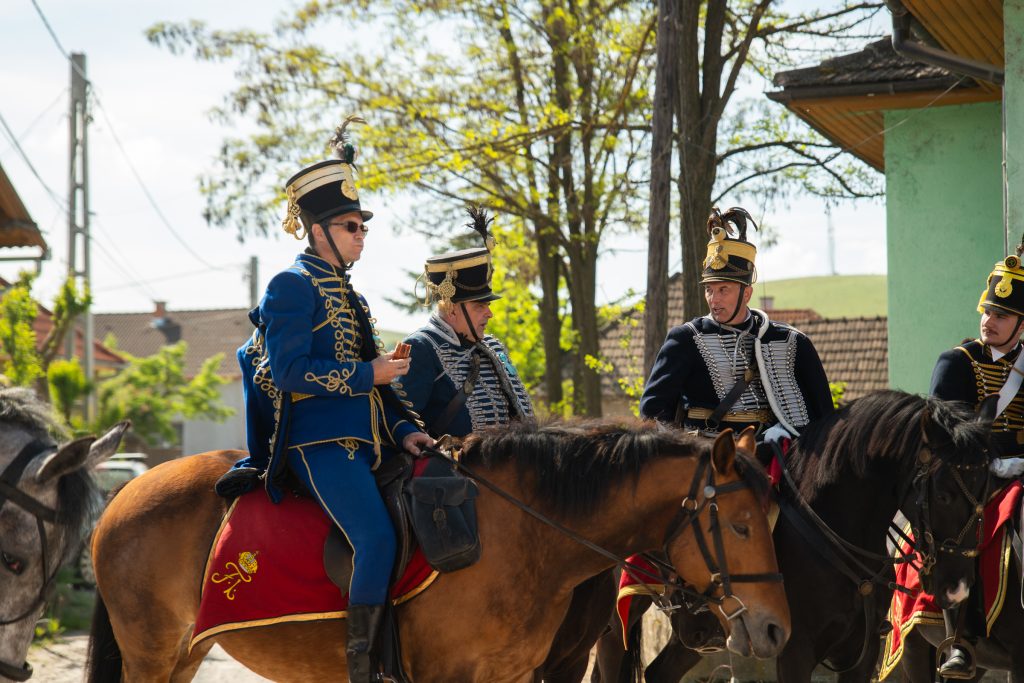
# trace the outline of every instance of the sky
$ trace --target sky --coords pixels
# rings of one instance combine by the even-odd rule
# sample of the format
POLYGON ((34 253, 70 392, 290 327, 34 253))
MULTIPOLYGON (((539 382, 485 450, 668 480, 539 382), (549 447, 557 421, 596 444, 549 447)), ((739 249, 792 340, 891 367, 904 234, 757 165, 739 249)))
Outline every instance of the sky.
MULTIPOLYGON (((289 265, 302 246, 286 235, 237 241, 234 230, 209 227, 202 218, 203 200, 198 191, 198 177, 211 168, 220 142, 232 132, 211 121, 208 113, 234 85, 231 63, 200 63, 149 44, 143 31, 157 21, 205 20, 213 28, 269 30, 275 17, 293 5, 289 1, 177 0, 172 3, 143 0, 36 0, 60 44, 58 48, 31 0, 0 1, 0 116, 13 133, 31 168, 0 125, 0 162, 50 246, 53 257, 44 264, 35 291, 44 304, 51 302, 67 271, 67 214, 51 193, 64 202, 68 192, 68 122, 70 67, 63 53, 82 52, 98 101, 89 130, 89 166, 94 310, 98 312, 140 312, 152 310, 154 301, 165 301, 169 310, 247 307, 250 288, 245 276, 251 256, 259 258, 258 287, 261 293, 272 275, 289 265)), ((408 332, 422 324, 425 314, 408 314, 383 300, 410 288, 408 271, 419 271, 432 250, 423 237, 399 228, 408 208, 401 198, 380 202, 364 194, 363 205, 375 212, 364 255, 353 272, 355 287, 367 297, 380 328, 408 332)), ((758 267, 762 280, 830 274, 825 208, 820 200, 804 197, 774 208, 769 218, 778 233, 778 244, 759 252, 758 267)), ((886 265, 884 205, 877 199, 843 203, 831 210, 837 274, 884 274, 886 265)), ((598 302, 614 301, 646 287, 646 242, 637 234, 611 240, 598 267, 598 302)), ((10 280, 24 264, 0 263, 0 275, 10 280)), ((672 273, 680 268, 678 246, 669 254, 672 273)), ((361 113, 372 123, 372 112, 361 113)))

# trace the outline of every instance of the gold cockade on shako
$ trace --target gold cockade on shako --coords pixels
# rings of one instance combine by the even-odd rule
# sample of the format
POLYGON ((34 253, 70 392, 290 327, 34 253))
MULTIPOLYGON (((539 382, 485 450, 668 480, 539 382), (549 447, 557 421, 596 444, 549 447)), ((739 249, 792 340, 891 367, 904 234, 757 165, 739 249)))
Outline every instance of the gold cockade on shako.
POLYGON ((340 188, 343 196, 350 200, 354 200, 358 199, 358 192, 354 180, 352 170, 352 166, 346 163, 341 165, 342 180, 340 188))
POLYGON ((717 244, 714 248, 713 255, 709 253, 704 265, 718 271, 727 265, 727 257, 723 255, 725 248, 723 242, 727 232, 722 228, 717 227, 712 229, 712 238, 717 244))
POLYGON ((235 590, 243 583, 251 582, 258 569, 257 552, 244 551, 240 553, 237 562, 225 562, 225 568, 230 573, 224 574, 215 571, 211 576, 211 581, 216 584, 232 582, 223 592, 228 600, 235 600, 235 590))

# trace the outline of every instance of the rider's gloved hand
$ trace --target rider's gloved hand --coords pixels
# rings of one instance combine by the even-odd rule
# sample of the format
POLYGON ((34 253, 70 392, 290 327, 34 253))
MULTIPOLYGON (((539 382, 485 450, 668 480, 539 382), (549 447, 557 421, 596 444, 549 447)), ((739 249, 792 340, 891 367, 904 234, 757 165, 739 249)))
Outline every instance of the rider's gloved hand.
POLYGON ((779 422, 765 431, 762 436, 764 442, 769 443, 779 442, 785 439, 792 440, 795 436, 779 422))

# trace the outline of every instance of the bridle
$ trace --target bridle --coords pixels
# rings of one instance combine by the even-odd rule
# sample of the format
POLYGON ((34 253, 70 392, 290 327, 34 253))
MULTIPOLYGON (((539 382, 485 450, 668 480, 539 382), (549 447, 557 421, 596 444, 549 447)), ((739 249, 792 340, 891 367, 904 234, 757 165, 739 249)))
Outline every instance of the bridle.
MULTIPOLYGON (((8 501, 24 510, 35 518, 41 545, 41 575, 45 578, 38 594, 28 607, 14 618, 0 618, 0 626, 10 625, 29 618, 46 603, 53 588, 59 566, 50 571, 48 539, 44 523, 56 524, 56 510, 43 504, 18 488, 18 483, 28 464, 41 454, 55 451, 58 447, 47 440, 35 439, 24 446, 0 475, 0 509, 8 501)), ((0 675, 18 682, 28 680, 33 674, 32 667, 26 662, 20 665, 0 661, 0 675)), ((4 550, 0 538, 0 569, 19 576, 24 569, 21 561, 8 555, 4 550)))
POLYGON ((653 573, 644 569, 582 537, 575 532, 519 500, 445 452, 434 449, 425 449, 424 454, 442 458, 471 479, 483 485, 519 509, 578 543, 613 562, 639 583, 661 583, 664 592, 651 596, 655 603, 666 613, 679 608, 668 600, 669 593, 678 592, 701 601, 714 603, 729 621, 740 616, 748 609, 732 591, 732 584, 743 582, 783 582, 782 573, 729 574, 718 513, 718 497, 748 488, 750 484, 744 479, 720 485, 716 484, 714 470, 710 465, 711 455, 710 450, 701 455, 688 492, 664 534, 662 551, 667 558, 670 544, 689 526, 693 531, 710 576, 709 585, 705 591, 698 593, 684 584, 671 565, 653 554, 645 554, 644 558, 662 571, 653 573), (699 521, 700 514, 707 507, 711 521, 709 526, 716 557, 712 556, 699 521), (728 613, 723 606, 728 601, 734 601, 737 607, 728 613), (720 587, 722 596, 714 595, 720 587))

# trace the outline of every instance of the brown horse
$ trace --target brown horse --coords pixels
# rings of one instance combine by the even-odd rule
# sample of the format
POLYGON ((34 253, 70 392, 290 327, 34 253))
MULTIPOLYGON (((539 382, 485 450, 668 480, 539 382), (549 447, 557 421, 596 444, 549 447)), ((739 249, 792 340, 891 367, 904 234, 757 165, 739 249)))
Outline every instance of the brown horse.
MULTIPOLYGON (((763 505, 764 475, 748 454, 754 445, 748 434, 735 445, 731 433, 711 444, 647 424, 622 425, 600 422, 517 426, 469 437, 461 461, 498 487, 618 556, 665 547, 674 568, 686 582, 722 597, 719 577, 772 574, 778 570, 763 505), (714 578, 697 546, 688 511, 694 514, 697 529, 716 531, 708 546, 720 549, 714 578)), ((130 482, 111 502, 96 529, 93 552, 99 596, 89 665, 91 681, 189 681, 214 641, 254 672, 276 681, 336 680, 344 671, 345 622, 341 620, 279 624, 223 633, 200 643, 189 653, 186 647, 197 612, 204 562, 227 506, 213 492, 213 483, 242 453, 216 452, 169 462, 130 482)), ((438 578, 426 592, 400 606, 398 613, 405 669, 415 682, 528 681, 544 659, 568 607, 575 586, 612 565, 613 561, 576 543, 482 485, 477 503, 482 556, 476 565, 438 578)), ((789 634, 789 614, 781 584, 769 581, 734 583, 733 596, 722 603, 722 621, 735 651, 766 657, 780 652, 789 634)))

